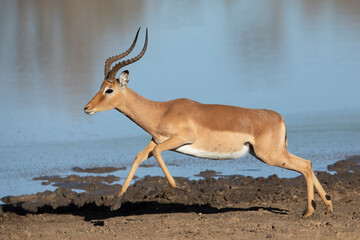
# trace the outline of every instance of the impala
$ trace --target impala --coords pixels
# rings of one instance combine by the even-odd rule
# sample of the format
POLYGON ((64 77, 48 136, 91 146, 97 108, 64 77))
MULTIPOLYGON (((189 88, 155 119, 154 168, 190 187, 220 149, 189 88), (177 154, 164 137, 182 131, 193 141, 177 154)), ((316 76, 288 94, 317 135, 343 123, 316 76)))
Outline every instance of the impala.
POLYGON ((116 196, 121 196, 127 189, 139 165, 145 160, 154 156, 165 175, 171 187, 178 188, 177 184, 169 172, 161 155, 163 151, 170 150, 196 157, 212 159, 234 159, 239 158, 248 152, 258 159, 267 164, 299 172, 305 177, 307 188, 307 211, 303 217, 312 215, 316 206, 314 199, 314 186, 327 207, 327 213, 334 211, 330 197, 326 193, 312 170, 311 162, 296 156, 287 151, 287 141, 286 128, 283 117, 276 112, 264 109, 252 109, 223 105, 202 104, 188 99, 179 99, 163 102, 151 101, 139 95, 128 87, 129 73, 126 69, 116 78, 117 72, 123 67, 139 60, 144 54, 147 48, 148 38, 148 32, 146 28, 145 42, 142 50, 136 57, 119 62, 111 68, 113 63, 128 55, 133 49, 136 43, 140 27, 131 46, 125 53, 108 58, 105 63, 105 77, 99 91, 85 107, 84 110, 88 115, 103 111, 115 109, 122 113, 152 136, 150 143, 135 157, 129 173, 120 191, 116 196))

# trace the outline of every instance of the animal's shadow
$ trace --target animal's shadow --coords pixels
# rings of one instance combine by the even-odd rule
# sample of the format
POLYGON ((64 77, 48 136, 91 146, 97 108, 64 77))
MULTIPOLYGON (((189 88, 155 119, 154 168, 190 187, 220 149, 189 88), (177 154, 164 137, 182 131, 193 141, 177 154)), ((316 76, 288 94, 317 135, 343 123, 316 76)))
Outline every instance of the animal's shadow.
MULTIPOLYGON (((270 207, 256 206, 245 208, 233 207, 217 208, 207 204, 201 205, 197 204, 187 205, 179 203, 161 203, 154 201, 141 201, 139 202, 126 202, 122 204, 120 209, 113 211, 107 206, 98 206, 94 203, 86 204, 81 207, 72 204, 54 209, 50 206, 44 206, 38 209, 38 210, 35 214, 47 213, 54 214, 70 214, 83 217, 85 221, 90 221, 97 226, 103 226, 104 224, 103 220, 110 218, 116 217, 135 216, 153 214, 181 213, 213 214, 231 212, 247 212, 263 210, 276 214, 287 215, 290 210, 270 207)), ((23 215, 32 213, 18 206, 8 205, 2 205, 3 212, 13 212, 19 215, 23 215)))

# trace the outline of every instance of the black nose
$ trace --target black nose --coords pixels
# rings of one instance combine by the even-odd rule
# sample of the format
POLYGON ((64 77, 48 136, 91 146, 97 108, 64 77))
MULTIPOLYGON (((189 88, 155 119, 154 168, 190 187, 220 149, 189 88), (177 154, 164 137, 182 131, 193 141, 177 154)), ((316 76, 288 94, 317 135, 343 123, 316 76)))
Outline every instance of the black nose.
POLYGON ((85 112, 88 108, 88 107, 87 105, 84 109, 85 112))

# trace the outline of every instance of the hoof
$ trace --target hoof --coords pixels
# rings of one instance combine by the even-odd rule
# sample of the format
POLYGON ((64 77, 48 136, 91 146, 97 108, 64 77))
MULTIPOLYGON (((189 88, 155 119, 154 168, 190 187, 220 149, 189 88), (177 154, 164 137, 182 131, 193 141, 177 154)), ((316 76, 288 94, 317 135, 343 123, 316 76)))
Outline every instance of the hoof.
POLYGON ((330 200, 329 205, 326 206, 327 208, 326 214, 330 214, 329 213, 333 214, 333 206, 331 201, 330 200))
POLYGON ((185 182, 181 185, 176 185, 176 187, 175 188, 186 192, 190 192, 190 188, 188 184, 185 182))
POLYGON ((303 218, 306 218, 310 216, 314 213, 314 209, 308 209, 307 211, 303 216, 303 218))
POLYGON ((110 206, 110 210, 113 211, 120 209, 122 203, 121 198, 122 197, 117 197, 119 196, 115 197, 114 198, 111 205, 110 206))
POLYGON ((308 212, 306 212, 303 216, 303 218, 306 218, 312 215, 314 213, 308 212))

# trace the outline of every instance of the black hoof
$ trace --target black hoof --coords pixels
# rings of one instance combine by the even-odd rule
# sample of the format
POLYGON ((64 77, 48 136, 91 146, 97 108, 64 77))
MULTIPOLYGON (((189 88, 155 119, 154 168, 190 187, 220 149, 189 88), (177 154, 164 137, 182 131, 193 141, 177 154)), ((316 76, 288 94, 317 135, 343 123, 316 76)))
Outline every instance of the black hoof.
POLYGON ((111 211, 115 211, 121 208, 122 200, 121 202, 121 197, 115 197, 113 200, 111 206, 110 204, 110 209, 111 211))

